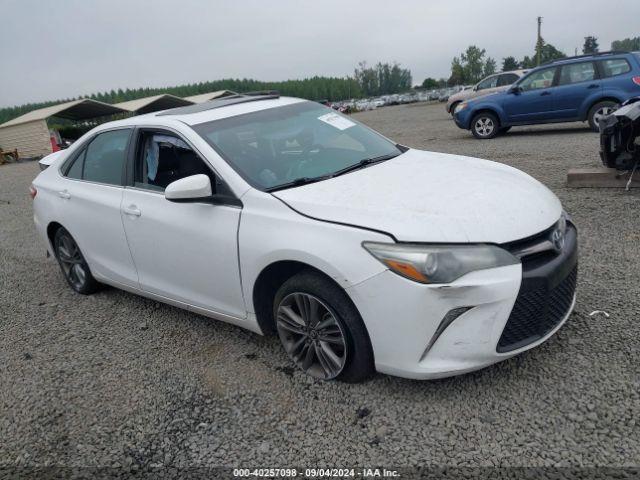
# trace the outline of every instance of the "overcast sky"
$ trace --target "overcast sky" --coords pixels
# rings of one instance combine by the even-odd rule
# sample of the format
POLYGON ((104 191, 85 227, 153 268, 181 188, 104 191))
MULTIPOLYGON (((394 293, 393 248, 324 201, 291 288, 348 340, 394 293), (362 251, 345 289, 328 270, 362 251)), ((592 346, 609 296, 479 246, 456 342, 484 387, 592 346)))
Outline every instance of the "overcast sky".
POLYGON ((427 77, 448 77, 451 58, 475 43, 497 60, 509 55, 519 58, 532 54, 535 43, 537 15, 543 16, 543 38, 568 54, 581 47, 585 35, 597 35, 602 49, 608 49, 612 40, 640 35, 640 0, 620 0, 605 2, 601 0, 472 1, 454 0, 178 0, 0 0, 0 106, 10 106, 32 101, 54 100, 118 88, 173 85, 233 77, 243 77, 274 81, 318 75, 345 76, 351 74, 357 62, 397 61, 411 69, 415 84, 427 77))

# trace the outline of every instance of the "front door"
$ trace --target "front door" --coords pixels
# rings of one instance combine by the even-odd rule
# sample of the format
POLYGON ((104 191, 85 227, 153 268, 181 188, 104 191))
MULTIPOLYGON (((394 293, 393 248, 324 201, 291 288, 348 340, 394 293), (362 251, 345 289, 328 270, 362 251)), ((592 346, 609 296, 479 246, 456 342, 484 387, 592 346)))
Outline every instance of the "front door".
POLYGON ((510 124, 526 123, 547 120, 552 110, 553 102, 552 98, 554 94, 554 78, 557 67, 552 67, 534 72, 526 77, 517 84, 518 89, 504 95, 503 108, 510 124))
POLYGON ((203 173, 211 177, 213 189, 226 188, 209 167, 186 142, 175 134, 155 131, 139 131, 131 184, 123 190, 122 218, 127 238, 138 272, 141 288, 146 291, 173 300, 227 315, 243 318, 246 314, 241 288, 238 259, 237 239, 241 210, 236 206, 201 203, 176 203, 166 200, 163 191, 170 182, 192 175, 203 173))

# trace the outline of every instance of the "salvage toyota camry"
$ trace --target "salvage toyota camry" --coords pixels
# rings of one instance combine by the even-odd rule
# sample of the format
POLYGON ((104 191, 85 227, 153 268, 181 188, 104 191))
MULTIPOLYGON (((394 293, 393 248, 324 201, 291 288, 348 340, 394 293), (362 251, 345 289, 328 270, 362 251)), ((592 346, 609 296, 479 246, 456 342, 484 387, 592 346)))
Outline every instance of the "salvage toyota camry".
POLYGON ((375 371, 417 379, 448 377, 481 368, 513 356, 544 342, 562 326, 574 306, 577 269, 577 232, 555 195, 539 182, 509 166, 473 158, 421 151, 396 144, 354 120, 314 102, 268 94, 237 96, 103 124, 88 133, 41 172, 31 185, 36 226, 50 253, 55 256, 70 287, 86 295, 107 284, 262 333, 276 333, 290 359, 307 374, 325 380, 361 381, 375 371))

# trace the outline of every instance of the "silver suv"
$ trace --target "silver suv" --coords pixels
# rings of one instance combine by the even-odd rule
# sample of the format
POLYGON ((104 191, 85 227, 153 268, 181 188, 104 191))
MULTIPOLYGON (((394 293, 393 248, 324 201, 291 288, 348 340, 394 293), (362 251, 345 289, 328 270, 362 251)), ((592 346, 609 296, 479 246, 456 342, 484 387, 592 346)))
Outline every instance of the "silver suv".
POLYGON ((505 90, 528 72, 528 70, 513 70, 515 71, 503 72, 491 75, 478 82, 473 88, 463 90, 449 97, 446 106, 446 111, 453 115, 457 105, 463 101, 491 93, 505 90))

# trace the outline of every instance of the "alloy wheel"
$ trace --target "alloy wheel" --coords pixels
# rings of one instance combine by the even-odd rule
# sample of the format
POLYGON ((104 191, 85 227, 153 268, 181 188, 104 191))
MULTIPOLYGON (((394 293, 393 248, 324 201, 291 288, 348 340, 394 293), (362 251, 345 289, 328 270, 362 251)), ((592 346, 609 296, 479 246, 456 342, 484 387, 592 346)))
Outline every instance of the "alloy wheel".
POLYGON ((74 240, 68 234, 64 234, 59 237, 56 247, 56 252, 64 273, 68 280, 76 290, 81 289, 84 285, 86 281, 86 273, 84 267, 84 261, 79 248, 74 240))
POLYGON ((610 106, 603 106, 596 111, 593 117, 593 121, 597 127, 599 125, 599 121, 604 117, 610 114, 615 110, 614 107, 610 106))
POLYGON ((476 131, 480 136, 485 137, 490 136, 493 132, 495 128, 494 122, 491 118, 485 117, 481 117, 476 121, 475 126, 476 131))
POLYGON ((276 326, 281 340, 286 352, 295 363, 299 367, 308 374, 316 378, 327 380, 337 377, 344 368, 347 357, 347 346, 346 335, 332 310, 316 297, 306 293, 296 292, 288 295, 279 304, 277 310, 276 326))

